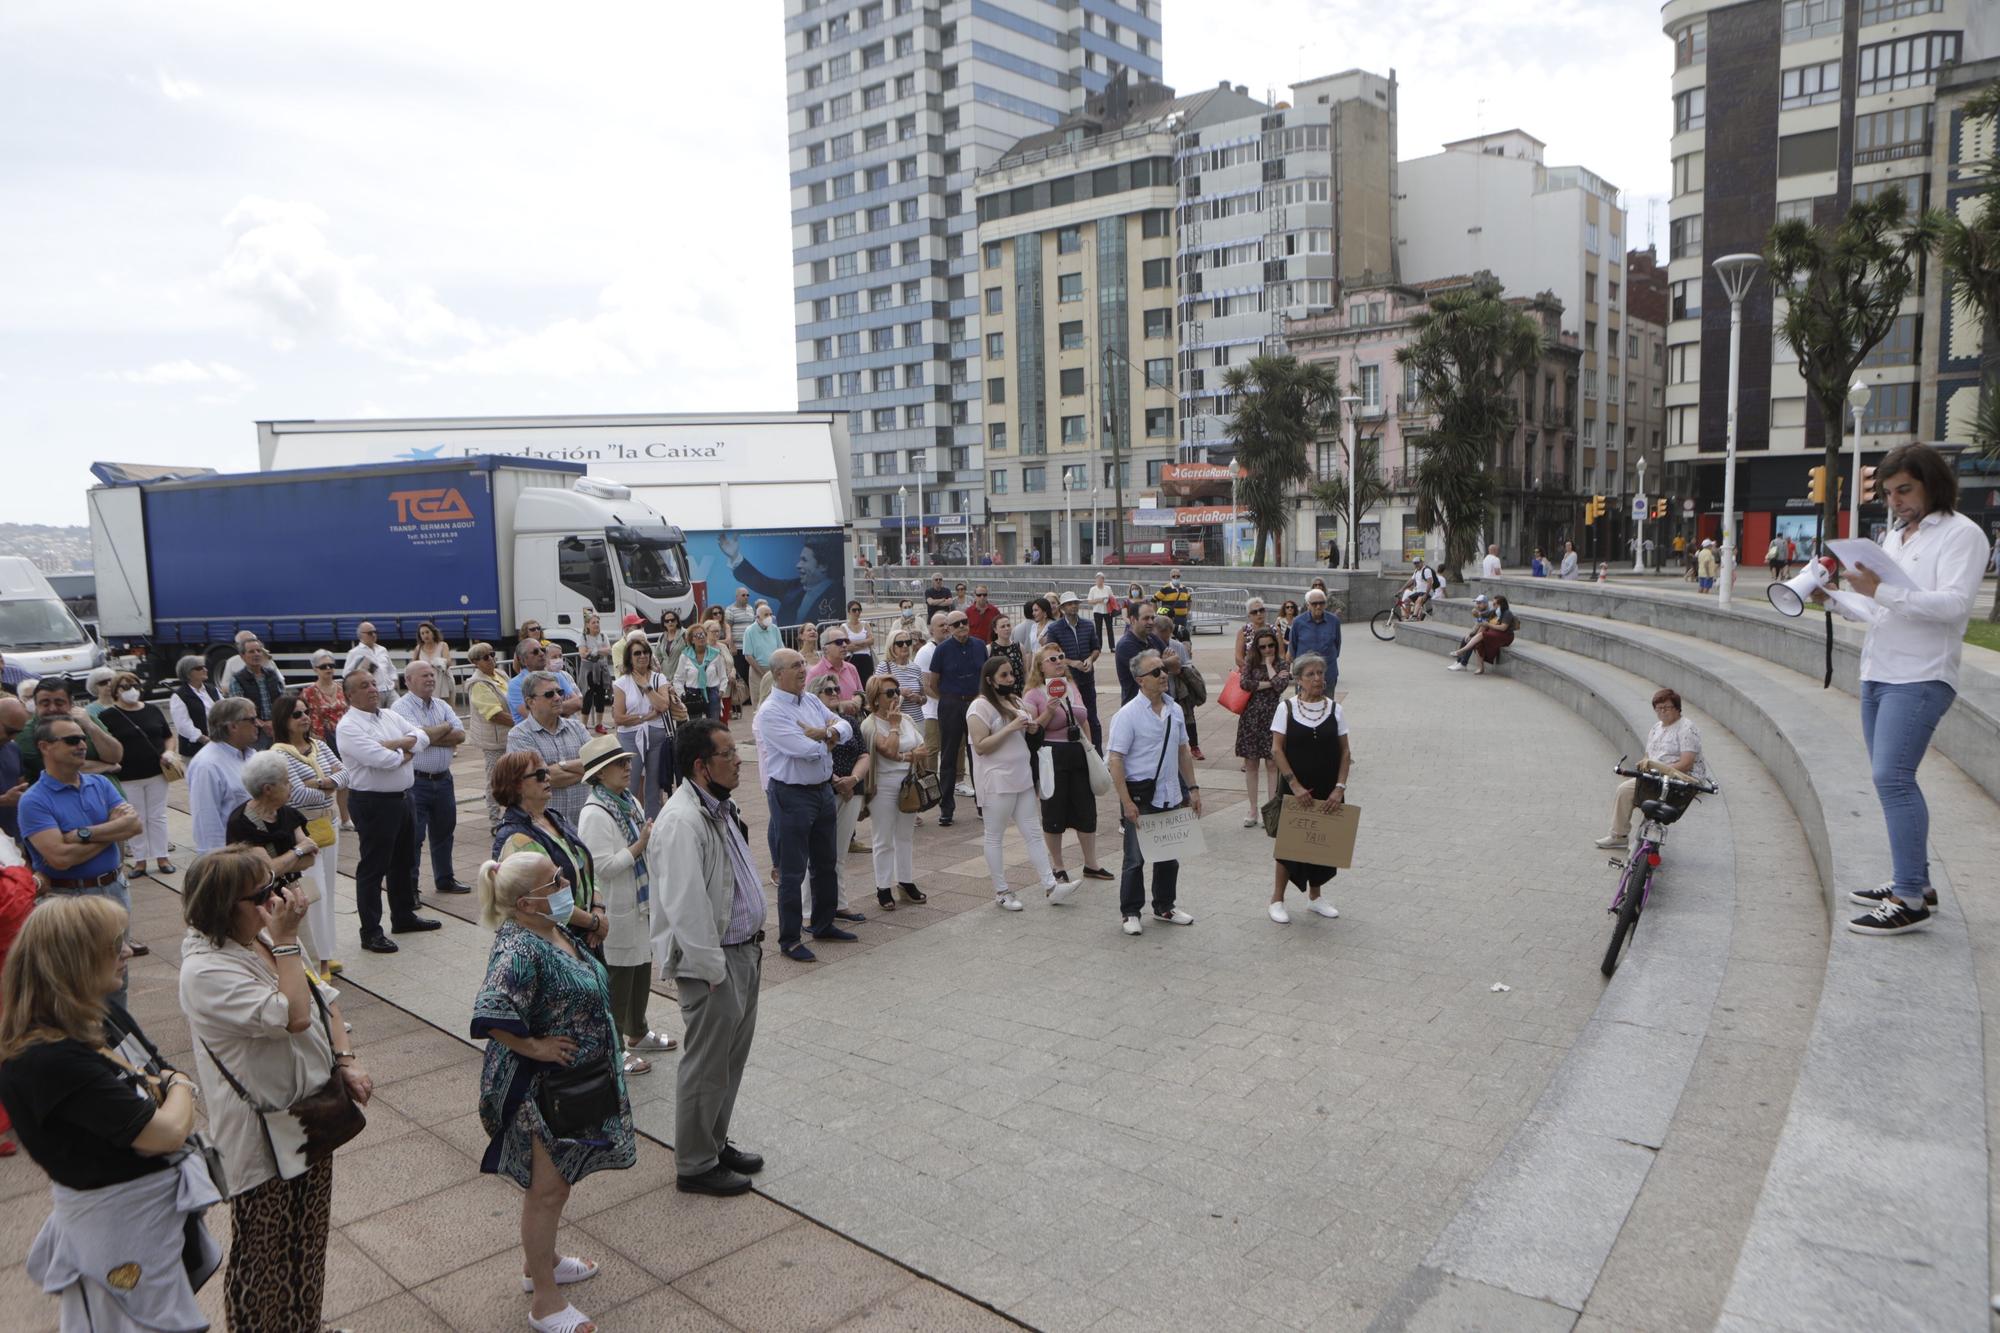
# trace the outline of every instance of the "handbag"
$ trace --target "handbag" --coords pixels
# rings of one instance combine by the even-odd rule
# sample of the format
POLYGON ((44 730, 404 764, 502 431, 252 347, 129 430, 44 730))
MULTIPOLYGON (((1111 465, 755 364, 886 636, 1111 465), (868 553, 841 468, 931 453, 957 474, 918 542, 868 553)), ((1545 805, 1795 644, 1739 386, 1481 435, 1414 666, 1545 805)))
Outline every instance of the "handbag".
MULTIPOLYGON (((306 820, 305 830, 319 848, 324 849, 333 847, 338 838, 332 818, 328 815, 306 820)), ((297 747, 282 743, 272 748, 297 757, 311 768, 316 778, 324 780, 325 774, 312 752, 301 753, 297 747)))
MULTIPOLYGON (((304 1157, 311 1165, 329 1159, 337 1149, 358 1136, 366 1128, 366 1117, 350 1093, 336 1061, 325 1084, 283 1109, 298 1121, 305 1135, 304 1157)), ((210 1059, 237 1095, 259 1115, 268 1147, 275 1163, 279 1160, 266 1117, 279 1112, 261 1108, 204 1041, 210 1059)), ((330 1013, 318 988, 309 979, 308 984, 332 1045, 330 1013)))
POLYGON ((1250 701, 1251 695, 1242 682, 1240 669, 1232 669, 1224 683, 1219 698, 1220 706, 1233 714, 1241 715, 1250 701))
POLYGON ((1205 680, 1198 668, 1190 662, 1184 664, 1178 678, 1179 695, 1189 704, 1197 707, 1205 704, 1209 696, 1205 680))
POLYGON ((1090 788, 1094 796, 1101 797, 1112 794, 1116 789, 1106 761, 1094 746, 1082 745, 1087 769, 1090 788))
POLYGON ((941 799, 941 784, 937 773, 926 764, 912 763, 900 785, 898 793, 898 810, 903 813, 923 813, 938 805, 941 799))
POLYGON ((1264 829, 1268 837, 1276 838, 1278 832, 1284 800, 1289 793, 1289 788, 1287 783, 1260 807, 1260 812, 1264 829))
POLYGON ((536 1092, 536 1105, 547 1128, 558 1139, 576 1139, 597 1128, 620 1112, 620 1089, 608 1052, 589 1064, 557 1067, 542 1073, 536 1092))

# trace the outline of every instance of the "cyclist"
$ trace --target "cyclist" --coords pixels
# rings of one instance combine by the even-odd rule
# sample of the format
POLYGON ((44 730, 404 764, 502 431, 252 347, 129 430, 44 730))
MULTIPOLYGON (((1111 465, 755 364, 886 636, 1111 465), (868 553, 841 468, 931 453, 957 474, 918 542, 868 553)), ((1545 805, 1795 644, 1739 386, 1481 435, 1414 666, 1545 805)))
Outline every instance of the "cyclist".
POLYGON ((1443 594, 1444 582, 1431 566, 1420 558, 1413 562, 1412 574, 1398 594, 1406 619, 1421 619, 1433 597, 1443 594))
MULTIPOLYGON (((1636 767, 1647 774, 1667 772, 1705 782, 1711 781, 1701 750, 1701 740, 1695 725, 1683 715, 1681 697, 1671 688, 1660 688, 1651 699, 1656 719, 1646 742, 1646 756, 1636 767)), ((1595 846, 1604 850, 1627 847, 1632 812, 1640 799, 1663 799, 1683 809, 1697 793, 1686 787, 1668 788, 1662 797, 1662 784, 1655 778, 1627 779, 1617 788, 1611 834, 1597 840, 1595 846)))

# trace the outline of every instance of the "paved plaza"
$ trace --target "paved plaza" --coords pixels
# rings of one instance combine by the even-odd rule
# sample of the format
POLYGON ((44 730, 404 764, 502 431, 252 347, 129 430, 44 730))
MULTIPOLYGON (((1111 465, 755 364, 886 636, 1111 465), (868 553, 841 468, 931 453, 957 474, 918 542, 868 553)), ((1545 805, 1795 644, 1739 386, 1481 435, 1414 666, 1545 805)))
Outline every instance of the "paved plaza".
MULTIPOLYGON (((1565 705, 1516 681, 1463 674, 1353 626, 1340 663, 1362 825, 1356 865, 1328 886, 1341 917, 1268 921, 1271 842, 1248 828, 1228 713, 1201 710, 1207 856, 1184 867, 1180 901, 1197 923, 1121 935, 1113 884, 1088 882, 1061 908, 1030 892, 1022 914, 993 910, 976 817, 918 830, 918 878, 931 903, 878 912, 864 855, 847 858, 862 943, 821 945, 819 964, 793 964, 768 947, 759 1031, 732 1134, 770 1159, 753 1196, 722 1202, 672 1191, 673 1055, 629 1083, 642 1146, 637 1169, 592 1176, 575 1190, 562 1247, 606 1263, 578 1300, 605 1328, 1128 1328, 1361 1329, 1392 1326, 1426 1264, 1463 1238, 1476 1251, 1508 1200, 1508 1166, 1602 1094, 1593 1079, 1636 1077, 1617 1057, 1625 1036, 1661 1027, 1684 1053, 1687 1086, 1666 1107, 1627 1200, 1580 1252, 1549 1256, 1551 1292, 1494 1307, 1488 1327, 1707 1328, 1717 1321, 1804 1059, 1827 956, 1826 909, 1799 824, 1758 757, 1689 702, 1723 791, 1674 829, 1660 892, 1627 962, 1632 1009, 1608 1008, 1599 969, 1614 873, 1590 843, 1607 821, 1616 752, 1565 705), (1700 952, 1714 1011, 1680 1025, 1670 962, 1700 952)), ((368 1132, 338 1159, 327 1316, 355 1329, 522 1327, 515 1189, 478 1171, 477 1048, 463 1038, 490 941, 467 898, 429 899, 446 926, 383 958, 344 943, 346 1005, 379 1090, 368 1132)), ((171 989, 178 896, 142 881, 134 915, 156 952, 133 968, 134 1012, 170 1054, 187 1044, 171 989)), ((22 1156, 0 1165, 0 1297, 52 1328, 54 1307, 30 1290, 20 1263, 44 1212, 39 1172, 22 1156)), ((468 882, 487 847, 473 755, 460 758, 459 872, 468 882)), ((1934 804, 1975 809, 1970 783, 1936 760, 1934 804)), ((1211 683, 1227 674, 1226 643, 1207 635, 1197 650, 1211 683)), ((1947 857, 1981 855, 1981 833, 1940 836, 1947 857)), ((669 986, 656 985, 655 1027, 680 1030, 669 986)), ((764 807, 746 764, 745 814, 761 827, 764 807)), ((1975 891, 1969 869, 1955 879, 1971 918, 1975 891)), ((1033 878, 1010 834, 1016 887, 1033 878)))

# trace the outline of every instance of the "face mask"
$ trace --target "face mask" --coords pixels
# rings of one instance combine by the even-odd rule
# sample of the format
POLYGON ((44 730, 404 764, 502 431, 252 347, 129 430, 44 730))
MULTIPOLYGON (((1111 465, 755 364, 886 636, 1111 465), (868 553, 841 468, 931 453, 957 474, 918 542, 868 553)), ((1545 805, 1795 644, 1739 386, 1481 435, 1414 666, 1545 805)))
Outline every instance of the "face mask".
POLYGON ((129 704, 135 704, 140 702, 141 696, 140 691, 136 689, 127 689, 119 692, 118 697, 120 701, 129 704))
POLYGON ((1020 685, 1019 680, 1005 682, 996 682, 996 691, 1003 695, 1014 695, 1020 693, 1020 685))
POLYGON ((574 899, 572 890, 567 885, 548 894, 548 908, 545 915, 547 919, 559 925, 568 924, 574 912, 574 899))

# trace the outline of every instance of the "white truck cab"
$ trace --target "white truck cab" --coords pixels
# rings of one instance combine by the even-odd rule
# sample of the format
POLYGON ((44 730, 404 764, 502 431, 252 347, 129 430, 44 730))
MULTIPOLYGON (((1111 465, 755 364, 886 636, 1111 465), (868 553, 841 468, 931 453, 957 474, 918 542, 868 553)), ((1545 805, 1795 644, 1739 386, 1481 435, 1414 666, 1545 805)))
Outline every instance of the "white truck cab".
POLYGON ((514 624, 533 619, 543 625, 546 638, 573 646, 581 642, 585 607, 597 611, 604 634, 616 638, 625 612, 635 611, 653 625, 669 610, 685 623, 696 609, 682 532, 620 484, 584 476, 569 489, 536 488, 519 491, 514 510, 514 624))
POLYGON ((104 652, 54 590, 46 577, 26 557, 0 557, 0 652, 8 666, 20 668, 28 677, 37 679, 53 675, 81 675, 104 663, 104 652))

